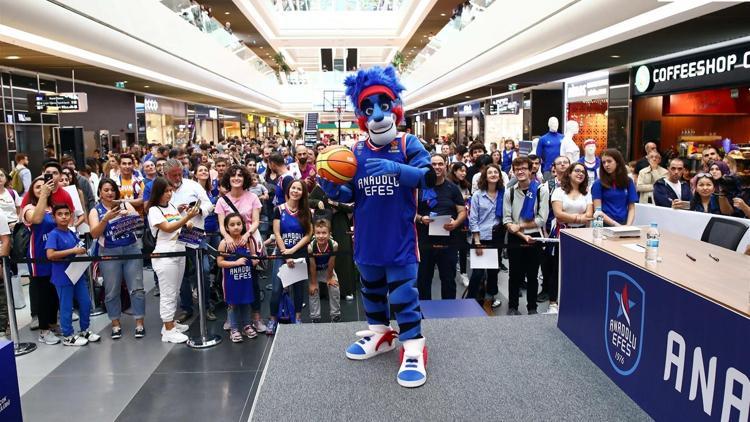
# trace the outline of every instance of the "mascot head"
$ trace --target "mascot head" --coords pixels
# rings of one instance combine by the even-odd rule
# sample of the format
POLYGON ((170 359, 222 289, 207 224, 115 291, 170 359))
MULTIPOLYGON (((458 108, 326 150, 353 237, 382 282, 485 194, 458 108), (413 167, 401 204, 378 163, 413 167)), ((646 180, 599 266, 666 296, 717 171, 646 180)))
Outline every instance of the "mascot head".
POLYGON ((375 66, 365 70, 360 70, 354 75, 349 76, 345 81, 347 95, 353 104, 360 129, 369 133, 370 139, 375 145, 382 146, 392 141, 397 136, 397 126, 403 118, 403 111, 400 94, 405 88, 400 84, 394 68, 390 66, 385 68, 375 66))

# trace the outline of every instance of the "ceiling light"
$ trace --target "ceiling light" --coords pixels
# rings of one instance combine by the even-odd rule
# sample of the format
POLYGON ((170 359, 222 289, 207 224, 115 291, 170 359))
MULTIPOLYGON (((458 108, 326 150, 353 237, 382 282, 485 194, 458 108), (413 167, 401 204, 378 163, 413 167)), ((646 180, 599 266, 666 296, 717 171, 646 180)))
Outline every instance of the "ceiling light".
POLYGON ((440 104, 439 102, 439 105, 443 105, 445 104, 441 102, 440 104))
POLYGON ((228 11, 227 11, 223 14, 228 15, 232 14, 228 11))
POLYGON ((12 60, 17 60, 21 58, 20 56, 12 55, 10 56, 6 56, 5 59, 12 60))
POLYGON ((263 49, 265 47, 261 46, 260 45, 260 49, 263 49))
POLYGON ((472 97, 468 95, 465 96, 466 99, 470 99, 472 97))
POLYGON ((621 57, 622 56, 616 55, 612 55, 609 57, 616 59, 621 57))
POLYGON ((144 85, 144 88, 150 88, 150 85, 144 85))
POLYGON ((447 15, 445 13, 441 13, 441 14, 439 15, 443 17, 447 15))

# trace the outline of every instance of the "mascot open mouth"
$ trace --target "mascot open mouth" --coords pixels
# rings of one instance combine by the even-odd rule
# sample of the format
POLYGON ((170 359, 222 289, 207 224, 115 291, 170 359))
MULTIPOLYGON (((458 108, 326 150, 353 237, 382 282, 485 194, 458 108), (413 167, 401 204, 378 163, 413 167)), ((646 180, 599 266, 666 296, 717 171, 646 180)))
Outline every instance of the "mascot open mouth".
POLYGON ((370 130, 371 133, 376 135, 380 135, 386 133, 392 129, 393 125, 393 123, 392 122, 389 126, 381 131, 377 131, 373 129, 370 130))

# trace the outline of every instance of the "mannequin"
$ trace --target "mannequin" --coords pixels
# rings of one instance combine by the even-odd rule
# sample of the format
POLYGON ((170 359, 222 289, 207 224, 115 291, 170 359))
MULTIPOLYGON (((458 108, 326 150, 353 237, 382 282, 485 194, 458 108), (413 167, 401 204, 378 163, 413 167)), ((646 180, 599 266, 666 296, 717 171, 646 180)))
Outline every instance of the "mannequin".
POLYGON ((563 135, 558 132, 559 122, 556 117, 549 117, 548 124, 549 132, 540 138, 536 148, 536 155, 540 157, 542 161, 542 169, 545 179, 549 178, 554 161, 556 157, 560 156, 561 140, 562 142, 563 135))
POLYGON ((580 150, 576 143, 574 142, 573 137, 579 133, 579 124, 573 120, 569 120, 566 124, 565 133, 561 143, 560 155, 568 157, 571 163, 574 163, 578 161, 580 157, 580 150))
POLYGON ((589 188, 599 177, 601 162, 600 158, 596 156, 596 142, 592 139, 588 139, 584 141, 584 157, 582 157, 577 161, 583 163, 588 173, 588 180, 589 188))

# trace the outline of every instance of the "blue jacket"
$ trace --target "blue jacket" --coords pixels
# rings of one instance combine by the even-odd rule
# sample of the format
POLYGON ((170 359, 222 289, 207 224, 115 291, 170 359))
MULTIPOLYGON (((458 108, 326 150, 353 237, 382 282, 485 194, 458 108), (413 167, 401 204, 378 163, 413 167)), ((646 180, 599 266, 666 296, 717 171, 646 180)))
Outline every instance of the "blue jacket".
MULTIPOLYGON (((678 198, 676 192, 666 183, 666 179, 664 178, 655 181, 653 189, 653 197, 656 205, 662 207, 669 207, 671 208, 673 200, 678 198)), ((692 195, 689 182, 681 181, 681 201, 689 201, 692 199, 692 195)))

